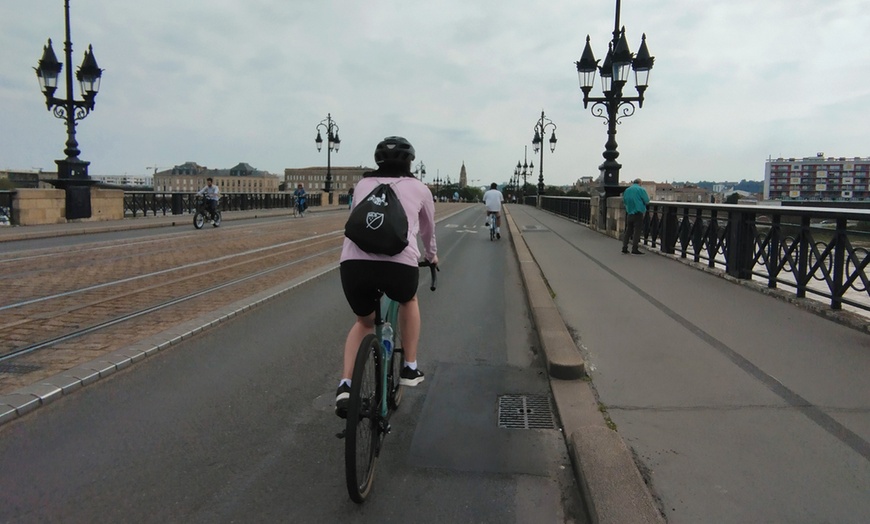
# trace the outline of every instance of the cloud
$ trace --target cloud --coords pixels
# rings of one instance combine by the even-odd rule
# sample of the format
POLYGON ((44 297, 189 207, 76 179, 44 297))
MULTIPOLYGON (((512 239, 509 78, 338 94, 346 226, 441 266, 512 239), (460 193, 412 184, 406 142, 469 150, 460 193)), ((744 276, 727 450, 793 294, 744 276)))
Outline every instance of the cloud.
MULTIPOLYGON (((374 144, 389 133, 411 138, 429 172, 457 176, 464 160, 471 178, 506 181, 531 141, 534 125, 543 109, 559 128, 556 153, 544 152, 545 182, 569 185, 582 175, 597 176, 607 129, 583 107, 574 66, 589 33, 595 55, 603 60, 613 29, 615 4, 558 0, 533 6, 525 2, 424 2, 381 0, 358 3, 327 0, 322 2, 154 0, 146 4, 75 2, 71 7, 75 67, 89 42, 105 74, 94 112, 77 126, 79 145, 94 174, 145 174, 147 165, 169 166, 191 160, 210 167, 229 167, 241 161, 273 172, 326 163, 314 146, 315 126, 329 114, 339 123, 343 149, 332 160, 341 165, 369 165, 374 144)), ((860 0, 773 0, 767 1, 655 0, 622 5, 621 22, 634 52, 644 32, 655 63, 643 108, 617 126, 624 180, 637 175, 664 180, 718 180, 761 179, 766 155, 811 156, 818 150, 849 156, 867 156, 862 132, 870 90, 865 64, 870 62, 870 15, 860 0)), ((0 100, 6 120, 18 123, 0 130, 0 169, 52 168, 66 141, 63 124, 47 112, 32 71, 49 36, 61 56, 64 16, 61 7, 33 2, 0 5, 0 45, 9 50, 0 59, 0 100)))

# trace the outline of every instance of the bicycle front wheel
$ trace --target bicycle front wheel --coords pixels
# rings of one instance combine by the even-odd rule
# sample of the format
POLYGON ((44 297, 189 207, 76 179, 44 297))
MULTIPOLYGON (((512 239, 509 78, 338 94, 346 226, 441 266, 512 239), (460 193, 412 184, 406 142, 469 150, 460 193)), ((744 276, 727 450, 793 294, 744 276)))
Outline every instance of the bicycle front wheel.
POLYGON ((204 214, 198 211, 194 214, 193 221, 193 223, 196 229, 200 229, 203 227, 205 220, 204 214))
POLYGON ((381 391, 380 383, 382 375, 381 368, 380 345, 374 335, 367 335, 360 346, 355 362, 346 423, 345 442, 345 457, 347 488, 351 499, 357 503, 363 503, 371 490, 380 436, 379 425, 380 421, 381 391))

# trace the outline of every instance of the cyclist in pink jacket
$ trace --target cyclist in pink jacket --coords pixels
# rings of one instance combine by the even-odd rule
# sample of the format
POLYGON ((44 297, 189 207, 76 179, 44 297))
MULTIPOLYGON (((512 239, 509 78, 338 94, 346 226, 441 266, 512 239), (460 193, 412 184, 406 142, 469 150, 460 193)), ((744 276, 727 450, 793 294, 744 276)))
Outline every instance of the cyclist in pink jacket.
POLYGON ((343 290, 349 305, 357 317, 347 336, 344 351, 343 371, 336 395, 336 414, 345 417, 350 393, 350 384, 357 351, 364 337, 374 331, 374 309, 379 291, 399 303, 399 321, 405 360, 400 376, 400 385, 415 386, 424 380, 424 375, 417 365, 417 354, 421 324, 417 295, 419 276, 418 262, 421 254, 418 249, 417 236, 421 238, 426 261, 438 264, 435 233, 434 206, 432 195, 428 188, 411 174, 411 164, 415 158, 415 149, 405 138, 395 136, 386 138, 377 145, 374 155, 378 167, 376 171, 366 173, 354 189, 354 207, 380 183, 390 183, 405 212, 408 222, 408 246, 395 256, 372 254, 364 251, 349 239, 345 238, 340 260, 340 272, 343 290))

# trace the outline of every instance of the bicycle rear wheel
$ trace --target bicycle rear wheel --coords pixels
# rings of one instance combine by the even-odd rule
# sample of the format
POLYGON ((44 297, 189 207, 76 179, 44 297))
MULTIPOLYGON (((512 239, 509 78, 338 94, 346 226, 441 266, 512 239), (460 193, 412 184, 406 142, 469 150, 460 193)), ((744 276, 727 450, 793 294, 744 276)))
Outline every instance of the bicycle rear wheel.
POLYGON ((346 424, 345 441, 345 457, 347 488, 351 499, 358 504, 364 502, 371 489, 377 457, 380 435, 379 425, 380 421, 381 391, 381 368, 380 345, 374 335, 367 335, 361 344, 355 362, 346 424))
POLYGON ((215 211, 213 217, 213 226, 215 227, 219 227, 221 223, 222 218, 221 213, 220 211, 215 211))
POLYGON ((390 386, 390 396, 389 400, 391 409, 396 410, 400 405, 403 395, 403 387, 400 383, 400 375, 404 362, 403 353, 399 348, 391 354, 391 371, 389 388, 390 386))

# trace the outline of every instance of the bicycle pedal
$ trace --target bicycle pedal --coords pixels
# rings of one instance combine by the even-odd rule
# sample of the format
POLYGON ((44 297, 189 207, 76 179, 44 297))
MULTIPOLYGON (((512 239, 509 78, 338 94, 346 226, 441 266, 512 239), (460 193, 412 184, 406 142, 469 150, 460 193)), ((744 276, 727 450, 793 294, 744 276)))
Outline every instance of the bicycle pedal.
POLYGON ((344 430, 336 434, 336 437, 340 439, 344 439, 346 436, 346 430, 344 430))

